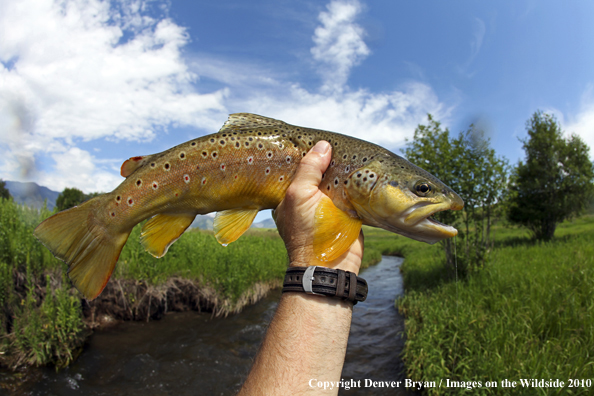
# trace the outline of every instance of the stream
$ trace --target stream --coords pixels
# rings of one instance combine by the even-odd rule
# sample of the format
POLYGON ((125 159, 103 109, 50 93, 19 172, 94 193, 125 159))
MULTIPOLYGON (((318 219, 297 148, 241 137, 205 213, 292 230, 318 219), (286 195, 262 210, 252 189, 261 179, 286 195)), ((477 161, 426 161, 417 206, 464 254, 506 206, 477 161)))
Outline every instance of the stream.
MULTIPOLYGON (((122 322, 110 328, 95 332, 77 360, 67 368, 57 372, 51 367, 30 369, 13 395, 108 395, 112 396, 135 395, 149 396, 156 395, 235 395, 246 376, 280 298, 280 290, 276 290, 256 304, 245 308, 241 313, 223 318, 212 318, 210 314, 192 312, 167 314, 162 320, 148 322, 122 322)), ((402 258, 384 256, 381 263, 363 270, 360 275, 369 283, 369 294, 366 301, 355 306, 343 374, 344 381, 360 381, 360 387, 340 390, 339 395, 404 395, 415 394, 403 388, 365 388, 365 380, 380 381, 404 381, 404 364, 399 357, 403 347, 404 322, 394 306, 394 299, 404 292, 399 268, 402 258)), ((5 373, 0 376, 0 382, 8 378, 5 373)))

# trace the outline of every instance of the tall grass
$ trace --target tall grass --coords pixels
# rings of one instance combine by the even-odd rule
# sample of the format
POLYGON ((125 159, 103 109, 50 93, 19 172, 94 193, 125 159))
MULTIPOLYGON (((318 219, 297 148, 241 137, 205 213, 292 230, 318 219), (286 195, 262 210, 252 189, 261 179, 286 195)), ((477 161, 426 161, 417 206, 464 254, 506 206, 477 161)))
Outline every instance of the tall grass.
MULTIPOLYGON (((408 376, 416 380, 431 381, 446 379, 461 381, 492 381, 528 379, 560 379, 567 383, 568 379, 585 379, 594 377, 594 243, 594 217, 584 217, 573 222, 561 224, 557 232, 556 239, 548 243, 530 241, 522 230, 500 229, 494 250, 487 265, 482 271, 474 272, 458 283, 435 280, 439 260, 438 253, 415 264, 415 259, 406 256, 405 279, 411 279, 411 273, 417 273, 407 285, 407 294, 396 303, 406 317, 407 340, 404 356, 408 376), (424 274, 430 287, 422 283, 420 274, 424 274)), ((512 390, 514 394, 559 394, 559 390, 540 388, 521 388, 512 390)), ((428 388, 428 394, 456 394, 460 389, 428 388)), ((590 388, 564 388, 562 394, 590 394, 590 388)), ((474 389, 473 394, 502 393, 501 389, 474 389)))

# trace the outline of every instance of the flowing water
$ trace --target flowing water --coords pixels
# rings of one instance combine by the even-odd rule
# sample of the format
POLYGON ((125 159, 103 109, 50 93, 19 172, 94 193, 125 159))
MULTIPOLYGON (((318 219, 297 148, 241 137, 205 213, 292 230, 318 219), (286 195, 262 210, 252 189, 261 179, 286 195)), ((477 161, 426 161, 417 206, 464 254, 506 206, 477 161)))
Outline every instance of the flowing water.
MULTIPOLYGON (((156 395, 235 395, 249 370, 252 360, 265 333, 266 327, 273 315, 281 292, 276 290, 258 303, 245 309, 239 314, 223 318, 213 318, 209 315, 192 312, 168 314, 161 321, 121 323, 109 329, 95 332, 81 356, 69 367, 58 372, 51 368, 31 369, 13 395, 108 395, 112 396, 135 395, 149 396, 156 395)), ((384 257, 380 263, 362 271, 361 276, 367 280, 370 288, 367 300, 355 306, 343 376, 344 381, 351 380, 360 386, 340 390, 340 395, 410 395, 402 388, 364 387, 371 381, 404 381, 404 366, 399 357, 403 347, 404 320, 394 307, 394 299, 404 291, 399 269, 402 258, 384 257)), ((9 380, 9 376, 4 372, 0 380, 9 380)))

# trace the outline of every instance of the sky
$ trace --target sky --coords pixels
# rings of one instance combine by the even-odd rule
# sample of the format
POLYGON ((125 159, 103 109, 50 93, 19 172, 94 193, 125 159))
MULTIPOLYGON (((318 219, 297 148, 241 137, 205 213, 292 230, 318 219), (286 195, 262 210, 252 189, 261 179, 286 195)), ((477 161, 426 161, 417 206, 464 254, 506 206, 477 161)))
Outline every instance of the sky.
POLYGON ((429 112, 455 135, 474 124, 484 129, 497 153, 514 164, 524 156, 520 139, 526 136, 526 122, 537 109, 554 114, 567 134, 577 133, 590 147, 594 145, 594 2, 588 0, 567 2, 531 0, 474 1, 334 0, 329 1, 245 0, 133 0, 111 1, 87 0, 0 0, 0 179, 18 181, 32 181, 56 191, 72 186, 87 192, 111 191, 124 180, 119 174, 121 163, 129 157, 160 152, 185 141, 218 131, 230 113, 249 112, 279 119, 292 124, 339 132, 375 142, 400 155, 418 124, 426 123, 429 112))

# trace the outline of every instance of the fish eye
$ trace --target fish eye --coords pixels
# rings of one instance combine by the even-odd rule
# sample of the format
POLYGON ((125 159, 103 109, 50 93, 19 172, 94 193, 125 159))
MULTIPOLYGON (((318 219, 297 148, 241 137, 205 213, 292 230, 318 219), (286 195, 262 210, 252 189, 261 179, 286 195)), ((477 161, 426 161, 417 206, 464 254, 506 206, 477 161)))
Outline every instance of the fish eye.
POLYGON ((423 197, 429 194, 432 190, 432 188, 430 184, 426 182, 419 182, 415 185, 414 189, 417 195, 423 197))

